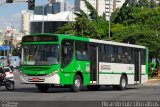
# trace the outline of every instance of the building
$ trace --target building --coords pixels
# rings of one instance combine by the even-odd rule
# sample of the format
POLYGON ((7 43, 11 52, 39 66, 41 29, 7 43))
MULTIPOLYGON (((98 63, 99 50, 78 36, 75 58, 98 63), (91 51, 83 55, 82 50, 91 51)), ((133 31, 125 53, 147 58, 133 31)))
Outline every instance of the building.
POLYGON ((116 0, 115 4, 116 6, 115 5, 116 10, 117 8, 121 8, 123 4, 124 4, 126 0, 116 0))
MULTIPOLYGON (((121 7, 125 1, 126 0, 88 0, 89 3, 97 10, 98 14, 98 15, 102 16, 105 12, 106 16, 107 21, 109 19, 109 15, 115 10, 118 8, 122 8, 121 7)), ((87 13, 89 13, 89 11, 86 7, 84 1, 80 0, 75 0, 75 11, 79 11, 80 9, 87 13)))
POLYGON ((51 14, 55 14, 61 12, 66 11, 66 6, 67 4, 63 1, 65 0, 50 0, 49 3, 49 4, 42 5, 38 6, 36 6, 34 10, 34 14, 39 15, 44 15, 42 14, 47 15, 48 13, 51 14))
MULTIPOLYGON (((43 13, 43 5, 39 6, 35 6, 34 13, 34 14, 38 15, 42 15, 43 13)), ((45 11, 45 10, 44 9, 44 11, 45 11)), ((45 15, 45 12, 44 13, 45 15)))
POLYGON ((48 0, 50 4, 51 2, 51 4, 57 2, 59 0, 48 0))
POLYGON ((22 20, 21 24, 22 24, 21 26, 21 30, 26 34, 28 34, 30 31, 30 18, 31 14, 28 12, 30 11, 24 10, 22 12, 22 20))
POLYGON ((37 15, 31 16, 31 33, 55 33, 56 29, 61 26, 62 26, 67 23, 75 21, 75 19, 77 16, 71 11, 64 11, 66 12, 62 12, 55 14, 49 14, 42 16, 44 15, 37 15), (44 28, 43 30, 41 29, 44 28))
POLYGON ((58 27, 62 26, 70 21, 73 21, 73 16, 76 16, 74 15, 68 11, 66 11, 67 9, 67 3, 63 0, 48 0, 49 2, 49 3, 44 5, 38 6, 36 6, 34 12, 34 16, 33 13, 30 17, 30 27, 31 25, 30 31, 31 29, 30 33, 51 33, 55 32, 58 27))
POLYGON ((44 15, 42 14, 47 15, 49 13, 50 14, 54 14, 54 7, 53 6, 55 5, 51 4, 46 4, 44 5, 36 6, 34 10, 34 14, 39 15, 44 15))
POLYGON ((61 4, 59 2, 55 2, 54 4, 53 2, 53 12, 54 14, 58 13, 62 11, 61 8, 61 4))
MULTIPOLYGON (((75 0, 75 4, 74 9, 75 11, 79 11, 80 9, 87 13, 89 13, 89 11, 86 6, 84 2, 85 1, 79 0, 75 0)), ((88 0, 89 3, 96 9, 97 9, 97 4, 96 4, 98 0, 88 0)))

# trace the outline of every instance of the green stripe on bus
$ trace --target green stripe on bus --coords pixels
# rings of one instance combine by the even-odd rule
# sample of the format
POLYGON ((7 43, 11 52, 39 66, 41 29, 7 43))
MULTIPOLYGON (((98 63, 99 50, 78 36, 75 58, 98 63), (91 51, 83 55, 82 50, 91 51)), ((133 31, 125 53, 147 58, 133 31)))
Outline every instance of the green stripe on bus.
POLYGON ((148 76, 148 71, 149 65, 148 62, 149 64, 148 60, 148 56, 149 50, 150 49, 146 48, 146 73, 148 76))
MULTIPOLYGON (((99 72, 99 74, 121 74, 123 73, 118 73, 114 72, 116 73, 108 72, 99 72)), ((135 75, 132 73, 125 73, 129 75, 135 75)))
MULTIPOLYGON (((116 73, 118 72, 113 73, 109 72, 99 72, 99 74, 123 74, 121 73, 116 73)), ((125 73, 128 75, 134 75, 134 73, 125 73)), ((143 75, 148 75, 146 74, 140 74, 143 75)))

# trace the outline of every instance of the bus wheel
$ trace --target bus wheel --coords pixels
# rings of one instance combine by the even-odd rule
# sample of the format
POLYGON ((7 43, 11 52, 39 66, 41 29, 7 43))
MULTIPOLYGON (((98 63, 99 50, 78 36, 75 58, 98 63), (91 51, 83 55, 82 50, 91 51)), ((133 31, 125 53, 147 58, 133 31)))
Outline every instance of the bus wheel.
POLYGON ((100 85, 88 85, 87 87, 89 90, 96 91, 100 89, 100 85))
POLYGON ((35 85, 37 86, 39 91, 41 92, 45 92, 49 89, 49 85, 47 84, 39 84, 35 85))
POLYGON ((82 83, 81 77, 79 75, 75 75, 72 86, 71 85, 71 89, 73 92, 77 92, 80 91, 82 83))
POLYGON ((120 81, 119 89, 121 90, 125 90, 127 86, 127 79, 125 75, 122 75, 120 81))

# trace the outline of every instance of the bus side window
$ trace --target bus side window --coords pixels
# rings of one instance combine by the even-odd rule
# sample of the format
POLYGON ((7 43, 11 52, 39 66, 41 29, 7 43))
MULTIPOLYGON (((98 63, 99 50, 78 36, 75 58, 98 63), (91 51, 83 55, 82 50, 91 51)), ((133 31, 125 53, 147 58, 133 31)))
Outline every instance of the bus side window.
POLYGON ((106 59, 107 56, 106 53, 106 49, 104 44, 100 44, 102 45, 99 45, 99 61, 102 62, 106 62, 107 61, 107 57, 106 59))
POLYGON ((107 62, 111 62, 111 63, 115 62, 115 47, 113 46, 108 45, 107 48, 107 62))
POLYGON ((88 43, 84 42, 76 41, 75 45, 76 49, 76 59, 79 60, 89 60, 88 49, 88 43))
POLYGON ((69 40, 63 40, 62 42, 62 46, 61 59, 62 62, 61 63, 62 65, 60 66, 64 67, 68 65, 71 61, 73 56, 73 41, 69 40))
POLYGON ((123 49, 122 47, 118 47, 118 51, 117 58, 118 63, 122 63, 124 58, 123 49))
POLYGON ((127 63, 131 64, 132 62, 131 52, 131 48, 127 48, 127 63))

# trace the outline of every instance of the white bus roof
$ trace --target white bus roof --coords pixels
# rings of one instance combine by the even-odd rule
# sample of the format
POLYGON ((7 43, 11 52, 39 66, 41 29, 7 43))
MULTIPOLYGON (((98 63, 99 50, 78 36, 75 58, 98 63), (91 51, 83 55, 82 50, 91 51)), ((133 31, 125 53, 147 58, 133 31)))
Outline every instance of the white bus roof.
POLYGON ((145 49, 147 47, 144 46, 136 45, 124 43, 121 43, 109 41, 100 40, 94 39, 89 39, 90 42, 94 42, 103 44, 107 44, 120 46, 131 47, 136 48, 140 48, 145 49))

